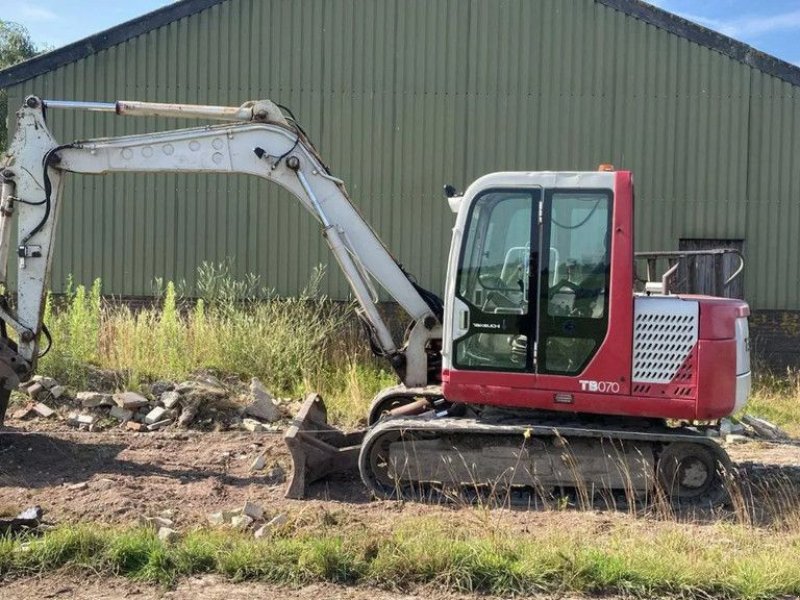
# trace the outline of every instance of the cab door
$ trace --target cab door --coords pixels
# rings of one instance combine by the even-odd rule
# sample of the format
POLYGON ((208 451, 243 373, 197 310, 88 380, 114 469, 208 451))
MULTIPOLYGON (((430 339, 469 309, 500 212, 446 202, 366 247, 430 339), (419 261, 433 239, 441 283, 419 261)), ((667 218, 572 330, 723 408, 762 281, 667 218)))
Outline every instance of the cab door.
POLYGON ((600 347, 608 332, 611 240, 612 194, 610 190, 568 189, 555 188, 545 191, 542 220, 543 244, 548 258, 542 261, 538 327, 538 373, 573 376, 581 373, 600 347))
POLYGON ((453 363, 456 369, 488 371, 533 371, 538 295, 539 230, 538 217, 542 193, 540 189, 491 189, 482 193, 474 202, 469 212, 456 282, 456 315, 462 335, 453 342, 453 363))

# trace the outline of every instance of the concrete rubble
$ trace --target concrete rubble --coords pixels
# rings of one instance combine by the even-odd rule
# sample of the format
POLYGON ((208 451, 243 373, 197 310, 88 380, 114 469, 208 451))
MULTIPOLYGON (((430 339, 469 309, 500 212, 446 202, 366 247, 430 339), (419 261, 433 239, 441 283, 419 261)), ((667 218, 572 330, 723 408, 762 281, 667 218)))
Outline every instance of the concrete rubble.
POLYGON ((262 505, 248 500, 243 507, 231 510, 226 510, 208 514, 207 519, 210 524, 216 526, 226 526, 236 529, 245 530, 252 529, 256 538, 264 537, 288 523, 288 518, 282 513, 267 515, 262 505))
MULTIPOLYGON (((72 395, 67 388, 51 377, 38 376, 20 386, 20 391, 28 394, 31 399, 27 404, 13 408, 9 415, 14 419, 53 418, 64 420, 78 428, 91 431, 117 426, 136 432, 151 432, 169 428, 217 429, 221 427, 256 432, 278 432, 281 428, 279 421, 287 418, 280 406, 285 400, 277 401, 258 378, 252 379, 246 392, 242 394, 243 382, 224 382, 210 374, 199 374, 179 383, 162 380, 141 387, 142 393, 135 391, 120 391, 114 394, 101 391, 84 390, 72 395)), ((253 462, 252 471, 264 469, 267 460, 263 457, 253 462)))

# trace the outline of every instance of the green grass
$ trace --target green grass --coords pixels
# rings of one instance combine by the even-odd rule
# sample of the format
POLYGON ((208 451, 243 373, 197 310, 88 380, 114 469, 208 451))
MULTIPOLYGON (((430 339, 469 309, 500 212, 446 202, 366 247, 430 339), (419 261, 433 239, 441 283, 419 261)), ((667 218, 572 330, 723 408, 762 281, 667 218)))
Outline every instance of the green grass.
POLYGON ((546 593, 624 594, 647 598, 659 595, 712 596, 726 598, 767 598, 800 594, 800 563, 795 559, 800 546, 800 533, 755 530, 738 525, 683 526, 673 523, 645 522, 617 523, 601 532, 587 532, 550 525, 523 536, 495 523, 490 527, 447 523, 440 518, 404 518, 390 531, 364 526, 342 531, 329 526, 310 530, 288 528, 279 537, 259 541, 240 533, 206 530, 191 531, 177 544, 162 544, 150 530, 60 526, 39 538, 25 537, 0 540, 0 575, 5 578, 31 575, 66 567, 167 585, 185 576, 214 572, 235 581, 252 580, 283 584, 322 582, 371 585, 392 589, 431 585, 448 591, 523 595, 546 593))
POLYGON ((203 295, 197 302, 183 302, 171 281, 164 285, 159 305, 135 311, 122 304, 103 301, 101 281, 95 281, 89 290, 80 285, 57 301, 49 297, 44 317, 53 337, 53 347, 40 363, 40 370, 76 390, 86 388, 93 367, 122 373, 125 388, 135 389, 145 382, 160 379, 182 380, 199 371, 209 371, 222 376, 259 377, 275 395, 299 397, 313 390, 322 394, 332 415, 339 423, 352 425, 364 418, 371 398, 381 389, 397 382, 387 365, 368 354, 367 345, 355 325, 353 307, 334 303, 318 293, 322 272, 318 273, 298 298, 280 298, 266 290, 257 290, 255 277, 234 281, 225 267, 202 266, 198 285, 203 295))
POLYGON ((800 436, 800 372, 791 371, 781 374, 777 374, 764 370, 755 377, 752 394, 750 398, 746 412, 750 414, 764 418, 779 426, 792 436, 796 437, 800 436))

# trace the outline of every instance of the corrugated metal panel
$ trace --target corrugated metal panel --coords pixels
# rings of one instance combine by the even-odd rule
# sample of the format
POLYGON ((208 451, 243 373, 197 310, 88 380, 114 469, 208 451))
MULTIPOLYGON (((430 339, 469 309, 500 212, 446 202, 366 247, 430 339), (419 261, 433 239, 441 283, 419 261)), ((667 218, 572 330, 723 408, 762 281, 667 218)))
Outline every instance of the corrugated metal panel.
MULTIPOLYGON (((292 108, 337 174, 346 180, 354 200, 390 248, 422 284, 441 291, 452 218, 438 192, 446 181, 462 187, 486 172, 511 169, 592 169, 604 161, 637 173, 637 246, 641 249, 676 249, 679 238, 744 239, 749 261, 745 291, 756 308, 800 308, 798 241, 792 230, 798 215, 797 89, 719 53, 590 0, 231 0, 11 88, 12 107, 28 93, 71 99, 131 99, 232 104, 267 96, 292 108)), ((258 181, 232 176, 162 176, 73 177, 63 218, 53 285, 60 287, 69 272, 82 282, 101 274, 108 293, 146 295, 155 276, 185 280, 191 293, 195 270, 202 261, 233 259, 237 273, 255 272, 281 293, 296 293, 316 264, 329 262, 315 223, 288 196, 258 181)), ((52 114, 53 125, 60 139, 144 131, 175 124, 153 119, 125 121, 102 115, 52 114)), ((332 271, 327 290, 338 298, 348 294, 343 280, 332 271)))

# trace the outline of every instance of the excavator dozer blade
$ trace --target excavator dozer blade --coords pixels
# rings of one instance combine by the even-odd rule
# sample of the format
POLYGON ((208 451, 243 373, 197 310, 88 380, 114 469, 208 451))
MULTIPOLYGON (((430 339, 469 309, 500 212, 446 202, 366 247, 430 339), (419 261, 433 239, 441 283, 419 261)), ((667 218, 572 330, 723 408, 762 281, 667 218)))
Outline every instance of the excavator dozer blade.
POLYGON ((292 474, 286 494, 287 498, 301 499, 306 497, 307 486, 311 483, 334 473, 352 471, 357 469, 359 453, 365 431, 345 433, 327 424, 327 412, 323 399, 317 394, 309 394, 285 435, 285 441, 291 453, 293 464, 292 474))

